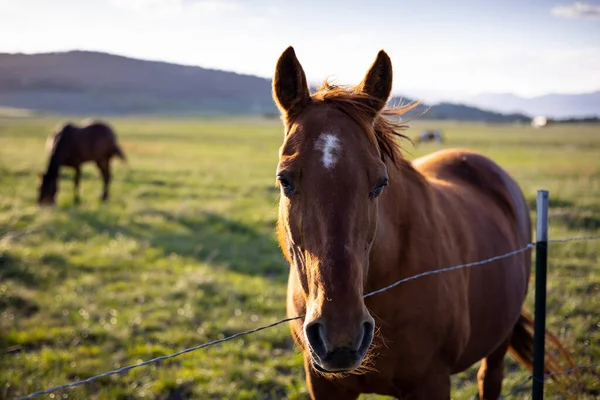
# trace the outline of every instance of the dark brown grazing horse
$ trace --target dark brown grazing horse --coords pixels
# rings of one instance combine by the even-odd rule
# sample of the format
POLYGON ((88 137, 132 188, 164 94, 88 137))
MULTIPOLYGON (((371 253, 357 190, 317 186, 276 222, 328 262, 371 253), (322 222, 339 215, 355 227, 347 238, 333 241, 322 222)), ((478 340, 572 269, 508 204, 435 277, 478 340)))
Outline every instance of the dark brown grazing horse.
POLYGON ((109 197, 109 186, 111 178, 110 160, 114 155, 125 161, 126 157, 118 144, 113 129, 106 124, 101 122, 91 121, 81 127, 68 123, 60 127, 57 132, 49 137, 47 144, 50 151, 50 157, 47 169, 42 177, 39 191, 38 204, 43 205, 51 205, 55 203, 55 198, 58 188, 59 171, 61 166, 68 166, 75 169, 74 182, 74 203, 79 203, 80 199, 79 190, 81 174, 81 164, 87 162, 94 161, 100 170, 104 184, 102 201, 106 201, 109 197))
POLYGON ((497 400, 501 393, 504 357, 509 347, 519 360, 530 368, 532 360, 531 320, 522 311, 530 273, 530 250, 482 266, 423 277, 365 299, 363 295, 415 274, 492 257, 525 247, 531 242, 531 223, 527 204, 517 183, 495 163, 481 154, 466 150, 444 150, 409 163, 395 141, 404 126, 391 124, 382 114, 401 110, 383 110, 392 88, 392 64, 386 53, 381 51, 362 82, 354 89, 326 84, 311 96, 303 70, 291 46, 279 57, 273 82, 274 98, 282 114, 285 132, 276 174, 281 192, 278 222, 279 243, 290 265, 287 308, 289 317, 305 316, 290 323, 293 336, 303 351, 308 388, 313 399, 356 399, 360 393, 373 393, 418 400, 450 399, 450 377, 481 360, 478 376, 480 398, 497 400))

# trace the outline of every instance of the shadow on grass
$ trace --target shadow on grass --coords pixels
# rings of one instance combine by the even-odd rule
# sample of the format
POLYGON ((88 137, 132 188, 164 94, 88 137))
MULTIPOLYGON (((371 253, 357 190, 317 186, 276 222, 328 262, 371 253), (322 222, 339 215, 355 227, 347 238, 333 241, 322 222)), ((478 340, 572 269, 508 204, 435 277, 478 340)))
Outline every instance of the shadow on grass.
POLYGON ((175 255, 193 258, 201 262, 225 267, 239 273, 264 276, 284 282, 287 277, 288 268, 272 232, 271 221, 253 226, 210 212, 202 212, 192 215, 182 215, 160 210, 146 210, 133 215, 132 221, 128 221, 126 226, 116 215, 106 212, 74 209, 70 212, 72 217, 64 225, 56 228, 63 240, 84 240, 99 234, 107 235, 112 238, 128 237, 140 242, 148 243, 150 247, 161 250, 165 256, 175 255), (83 225, 92 229, 79 229, 83 225), (152 222, 146 222, 150 218, 152 222))
MULTIPOLYGON (((19 316, 24 317, 28 317, 32 316, 37 313, 40 309, 38 303, 33 300, 23 296, 16 294, 10 294, 8 295, 0 295, 0 313, 4 313, 5 311, 12 312, 17 312, 19 316)), ((0 335, 0 343, 4 342, 3 341, 2 335, 0 335)))
POLYGON ((579 230, 594 231, 600 229, 600 217, 589 212, 584 212, 574 211, 572 212, 557 212, 550 214, 550 223, 557 223, 566 227, 572 230, 579 230))
MULTIPOLYGON (((20 258, 8 252, 0 252, 0 283, 4 283, 12 281, 29 288, 39 287, 42 283, 39 276, 20 258)), ((38 304, 32 299, 22 295, 18 292, 8 292, 0 291, 0 312, 16 312, 20 315, 28 317, 38 312, 40 308, 38 304)), ((3 338, 0 335, 0 344, 3 338)))
POLYGON ((62 281, 68 277, 69 273, 73 268, 65 256, 55 253, 44 254, 41 258, 24 259, 7 251, 0 252, 0 283, 11 281, 28 288, 42 289, 47 288, 50 284, 62 281))
POLYGON ((15 281, 27 287, 35 287, 39 285, 40 277, 33 271, 27 265, 22 259, 8 252, 0 252, 0 283, 9 280, 15 281))
MULTIPOLYGON (((588 230, 592 231, 600 229, 600 216, 598 216, 597 208, 593 206, 578 206, 572 201, 562 199, 558 197, 550 197, 549 202, 550 224, 559 224, 571 230, 588 230)), ((537 207, 535 198, 528 198, 528 204, 530 211, 535 212, 537 207)))
POLYGON ((161 178, 156 177, 156 174, 151 171, 132 171, 123 175, 123 183, 132 184, 136 186, 141 185, 149 185, 155 188, 162 188, 177 189, 188 186, 180 179, 188 176, 186 174, 179 172, 173 172, 161 171, 160 174, 161 178))
POLYGON ((157 230, 156 227, 140 226, 141 230, 146 232, 154 230, 153 234, 146 238, 150 241, 151 246, 163 249, 165 254, 174 253, 181 256, 192 257, 200 261, 224 266, 233 271, 251 275, 260 275, 284 281, 286 277, 287 268, 273 235, 251 226, 222 216, 215 213, 206 212, 191 216, 187 215, 179 216, 163 211, 153 211, 152 214, 157 215, 172 225, 178 225, 180 229, 172 229, 164 228, 157 230))
MULTIPOLYGON (((569 200, 565 200, 557 197, 549 197, 549 209, 558 208, 571 208, 575 207, 575 203, 569 200)), ((537 199, 534 197, 528 199, 528 204, 530 211, 537 211, 537 199)))

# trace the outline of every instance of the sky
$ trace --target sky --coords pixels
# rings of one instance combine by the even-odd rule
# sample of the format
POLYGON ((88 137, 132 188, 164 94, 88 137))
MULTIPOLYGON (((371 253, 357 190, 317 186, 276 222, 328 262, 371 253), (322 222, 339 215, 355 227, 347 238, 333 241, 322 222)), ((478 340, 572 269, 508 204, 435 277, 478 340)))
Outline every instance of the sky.
POLYGON ((456 0, 370 1, 196 0, 0 0, 0 52, 25 53, 77 50, 100 51, 140 58, 233 71, 272 78, 277 58, 287 46, 293 45, 310 82, 317 83, 331 77, 339 84, 355 84, 360 81, 381 48, 391 56, 394 68, 394 93, 448 99, 485 92, 508 93, 529 97, 552 93, 578 93, 600 90, 600 0, 581 2, 558 0, 456 0))

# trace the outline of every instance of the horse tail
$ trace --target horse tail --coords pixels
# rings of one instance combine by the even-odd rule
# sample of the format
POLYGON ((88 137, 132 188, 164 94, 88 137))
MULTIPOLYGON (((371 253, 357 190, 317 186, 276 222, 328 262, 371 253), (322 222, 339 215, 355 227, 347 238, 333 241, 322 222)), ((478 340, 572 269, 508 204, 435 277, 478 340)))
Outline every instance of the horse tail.
MULTIPOLYGON (((561 388, 562 390, 566 390, 569 385, 569 380, 566 374, 564 375, 560 373, 567 369, 573 368, 575 364, 573 359, 567 350, 556 336, 546 330, 545 334, 546 346, 544 369, 545 375, 549 375, 561 388), (564 363, 561 363, 558 358, 564 358, 564 363), (554 356, 551 352, 555 354, 558 353, 559 357, 554 356)), ((510 340, 509 351, 513 358, 529 370, 533 372, 533 365, 534 345, 533 339, 534 325, 533 318, 523 310, 514 329, 510 340)))
POLYGON ((113 154, 118 157, 124 162, 127 162, 127 159, 123 150, 122 149, 119 145, 115 143, 113 150, 113 154))

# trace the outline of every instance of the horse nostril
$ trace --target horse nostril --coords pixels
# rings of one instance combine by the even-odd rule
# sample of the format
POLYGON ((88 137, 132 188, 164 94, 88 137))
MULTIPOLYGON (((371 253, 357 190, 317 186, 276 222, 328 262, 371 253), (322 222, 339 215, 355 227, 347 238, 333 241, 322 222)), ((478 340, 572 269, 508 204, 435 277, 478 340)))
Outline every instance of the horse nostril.
POLYGON ((367 351, 372 341, 374 333, 374 325, 370 322, 365 322, 362 327, 363 331, 362 341, 361 342, 358 349, 358 353, 361 354, 365 354, 367 351))
POLYGON ((313 322, 305 327, 305 334, 308 342, 311 348, 316 355, 320 358, 325 357, 327 353, 327 349, 323 337, 324 331, 324 327, 321 323, 317 322, 313 322))

